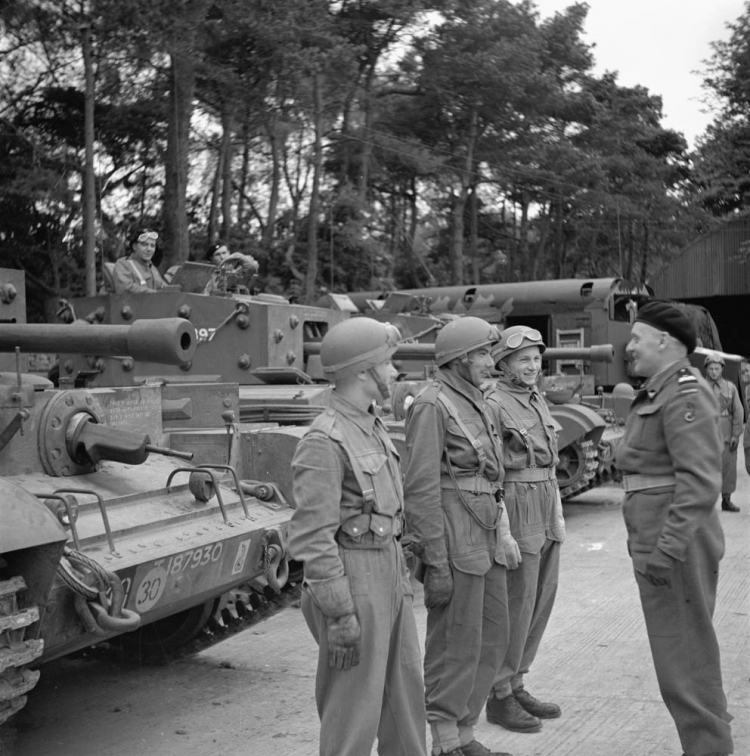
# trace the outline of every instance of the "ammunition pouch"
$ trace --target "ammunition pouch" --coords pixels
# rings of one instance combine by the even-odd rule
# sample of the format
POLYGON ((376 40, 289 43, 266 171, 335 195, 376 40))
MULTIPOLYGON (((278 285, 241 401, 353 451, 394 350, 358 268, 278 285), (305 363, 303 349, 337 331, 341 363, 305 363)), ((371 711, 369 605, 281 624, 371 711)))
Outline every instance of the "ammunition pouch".
POLYGON ((393 539, 400 537, 402 530, 402 516, 400 512, 394 516, 373 512, 369 514, 363 513, 349 518, 340 526, 335 539, 344 548, 359 549, 379 549, 386 548, 393 539))

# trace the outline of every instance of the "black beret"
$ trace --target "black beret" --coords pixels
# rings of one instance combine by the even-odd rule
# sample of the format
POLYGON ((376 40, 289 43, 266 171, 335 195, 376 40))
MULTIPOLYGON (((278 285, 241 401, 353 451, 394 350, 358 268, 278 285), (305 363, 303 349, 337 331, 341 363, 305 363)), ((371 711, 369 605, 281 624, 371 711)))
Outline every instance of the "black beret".
POLYGON ((683 343, 687 348, 689 354, 693 353, 697 344, 697 334, 694 326, 686 314, 679 308, 667 302, 652 300, 639 308, 636 317, 636 322, 643 322, 657 329, 668 333, 683 343))

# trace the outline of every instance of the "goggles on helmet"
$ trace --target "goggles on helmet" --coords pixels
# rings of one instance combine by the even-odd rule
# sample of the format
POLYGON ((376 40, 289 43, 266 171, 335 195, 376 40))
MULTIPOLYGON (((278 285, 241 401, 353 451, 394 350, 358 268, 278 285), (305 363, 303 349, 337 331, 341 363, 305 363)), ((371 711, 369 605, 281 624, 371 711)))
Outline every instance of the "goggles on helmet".
POLYGON ((384 325, 386 334, 386 343, 388 347, 397 347, 401 341, 402 337, 398 327, 390 323, 386 322, 384 325))
POLYGON ((140 243, 148 241, 156 241, 158 238, 158 233, 151 231, 147 231, 142 233, 137 237, 137 241, 140 243))
POLYGON ((541 333, 535 329, 528 328, 514 333, 508 336, 503 346, 513 349, 518 347, 526 340, 533 342, 542 342, 543 338, 541 333))

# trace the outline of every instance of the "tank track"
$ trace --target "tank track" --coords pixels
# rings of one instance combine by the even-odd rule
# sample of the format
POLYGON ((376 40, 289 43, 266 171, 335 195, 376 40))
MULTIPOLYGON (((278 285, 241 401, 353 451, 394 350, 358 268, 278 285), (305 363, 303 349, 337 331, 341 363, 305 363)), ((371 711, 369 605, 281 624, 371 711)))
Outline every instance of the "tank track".
POLYGON ((565 500, 587 489, 596 476, 599 464, 597 450, 592 440, 585 439, 568 446, 574 448, 578 459, 581 460, 581 466, 575 476, 570 482, 560 488, 561 499, 565 500))
POLYGON ((588 490, 606 485, 621 483, 622 475, 615 465, 615 455, 617 445, 623 434, 622 429, 614 427, 606 429, 595 452, 597 461, 593 474, 583 482, 579 481, 575 487, 561 489, 561 498, 565 500, 588 490))
POLYGON ((193 655, 210 647, 265 620, 289 607, 299 604, 301 593, 301 583, 289 582, 277 593, 266 586, 262 591, 234 591, 222 597, 216 612, 212 615, 193 640, 172 652, 171 658, 178 658, 193 655))
POLYGON ((104 658, 111 661, 123 661, 157 665, 194 655, 238 633, 242 632, 291 606, 298 605, 301 594, 301 574, 298 581, 295 575, 278 593, 266 585, 244 586, 218 597, 207 604, 214 604, 209 612, 201 612, 201 606, 196 607, 195 617, 200 617, 200 624, 189 631, 188 640, 174 643, 139 645, 137 637, 121 636, 82 650, 80 654, 89 658, 104 658))
POLYGON ((40 676, 39 672, 30 669, 26 666, 43 653, 43 641, 38 639, 24 639, 27 628, 39 620, 39 610, 35 606, 23 608, 19 606, 18 596, 27 589, 23 577, 18 576, 0 582, 0 726, 5 722, 26 704, 27 694, 36 684, 40 676))

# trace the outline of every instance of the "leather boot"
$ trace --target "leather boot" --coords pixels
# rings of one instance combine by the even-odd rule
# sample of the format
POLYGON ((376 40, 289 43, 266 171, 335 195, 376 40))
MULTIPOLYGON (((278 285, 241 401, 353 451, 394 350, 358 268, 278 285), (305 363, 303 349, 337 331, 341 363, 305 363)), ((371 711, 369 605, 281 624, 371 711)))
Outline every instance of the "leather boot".
POLYGON ((512 756, 512 754, 503 752, 491 751, 482 744, 476 740, 474 740, 469 743, 461 746, 461 749, 463 756, 512 756))
POLYGON ((554 719, 561 716, 561 709, 557 704, 542 702, 537 699, 521 687, 513 690, 513 694, 518 702, 525 711, 534 716, 540 719, 554 719))
POLYGON ((739 507, 732 503, 731 500, 730 495, 726 495, 722 494, 722 510, 732 512, 738 512, 740 511, 739 507))
POLYGON ((488 699, 486 706, 486 717, 488 722, 499 725, 510 731, 522 733, 531 733, 538 732, 542 727, 541 720, 525 711, 520 705, 512 693, 502 699, 498 699, 492 696, 488 699))

